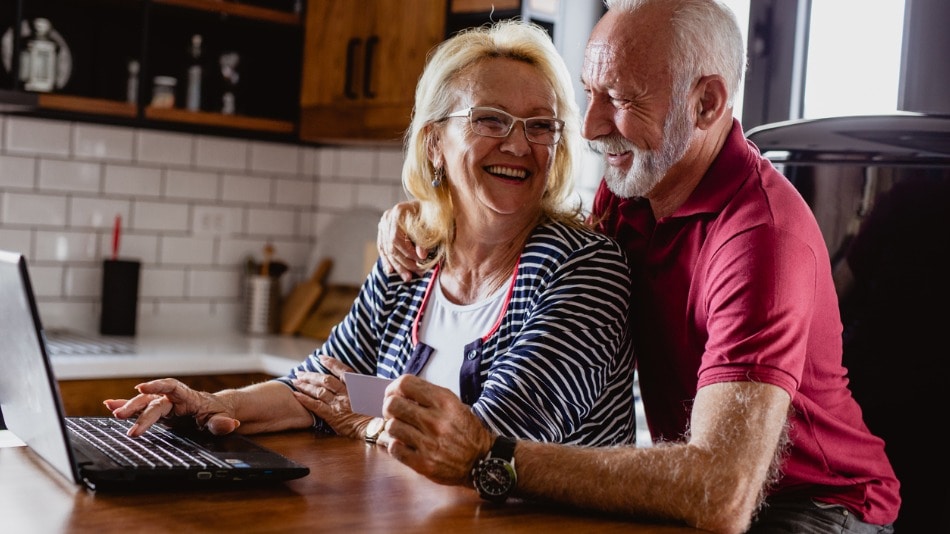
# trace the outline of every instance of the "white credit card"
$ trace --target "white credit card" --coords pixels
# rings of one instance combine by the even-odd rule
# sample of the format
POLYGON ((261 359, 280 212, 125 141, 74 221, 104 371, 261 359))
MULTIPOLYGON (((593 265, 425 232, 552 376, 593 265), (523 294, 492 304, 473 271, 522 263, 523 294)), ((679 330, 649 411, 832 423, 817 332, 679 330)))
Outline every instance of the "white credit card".
POLYGON ((354 412, 375 417, 382 417, 382 408, 385 390, 392 379, 347 372, 344 376, 352 409, 354 412))

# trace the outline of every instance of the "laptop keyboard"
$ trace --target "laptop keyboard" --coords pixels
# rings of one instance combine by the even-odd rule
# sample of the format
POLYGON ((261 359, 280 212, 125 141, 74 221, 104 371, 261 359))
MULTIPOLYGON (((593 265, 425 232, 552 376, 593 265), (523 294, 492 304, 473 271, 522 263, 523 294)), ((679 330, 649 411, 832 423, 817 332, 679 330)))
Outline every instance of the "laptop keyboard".
POLYGON ((67 426, 74 436, 94 446, 122 466, 152 469, 179 469, 192 467, 205 468, 232 468, 229 464, 212 456, 191 441, 175 435, 159 425, 153 425, 141 436, 133 438, 125 434, 134 421, 109 418, 83 417, 85 418, 67 418, 67 426))

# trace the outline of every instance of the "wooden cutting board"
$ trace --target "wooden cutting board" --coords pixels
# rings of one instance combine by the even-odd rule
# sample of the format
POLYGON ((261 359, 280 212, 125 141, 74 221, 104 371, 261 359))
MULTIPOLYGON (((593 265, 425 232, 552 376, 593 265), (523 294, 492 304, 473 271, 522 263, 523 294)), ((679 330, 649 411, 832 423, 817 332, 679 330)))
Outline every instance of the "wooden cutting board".
POLYGON ((317 266, 309 279, 297 285, 291 292, 285 300, 281 310, 280 333, 287 335, 293 335, 297 333, 305 320, 321 297, 324 291, 323 283, 332 265, 332 260, 324 259, 317 266))
POLYGON ((330 330, 344 318, 349 311, 360 291, 359 287, 344 285, 329 285, 326 290, 320 302, 299 329, 299 334, 317 339, 326 340, 329 336, 330 330))

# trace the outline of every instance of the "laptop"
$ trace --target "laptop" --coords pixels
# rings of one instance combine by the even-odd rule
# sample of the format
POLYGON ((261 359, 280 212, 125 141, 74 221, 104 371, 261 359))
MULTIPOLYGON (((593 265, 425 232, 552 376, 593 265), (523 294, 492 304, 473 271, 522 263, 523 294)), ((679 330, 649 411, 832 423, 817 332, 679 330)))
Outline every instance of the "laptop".
POLYGON ((152 426, 146 435, 131 439, 125 433, 132 422, 109 417, 66 417, 46 346, 46 341, 28 272, 26 259, 19 253, 0 250, 0 400, 0 407, 6 427, 43 459, 69 480, 92 489, 147 489, 188 485, 213 485, 217 487, 223 484, 289 480, 306 476, 310 469, 239 435, 215 436, 195 429, 190 431, 158 424, 152 426))

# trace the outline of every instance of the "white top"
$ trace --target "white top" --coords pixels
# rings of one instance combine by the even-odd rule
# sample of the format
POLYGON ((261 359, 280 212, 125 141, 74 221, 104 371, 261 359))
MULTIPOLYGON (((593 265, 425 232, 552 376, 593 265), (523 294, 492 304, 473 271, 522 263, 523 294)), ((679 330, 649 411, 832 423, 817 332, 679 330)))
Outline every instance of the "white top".
POLYGON ((444 295, 440 282, 440 277, 437 277, 432 288, 432 298, 428 304, 419 327, 419 340, 433 348, 433 352, 419 376, 427 381, 452 390, 456 395, 460 394, 459 377, 464 354, 464 347, 488 332, 503 312, 503 307, 509 286, 505 284, 487 299, 469 305, 460 305, 452 302, 444 295))

